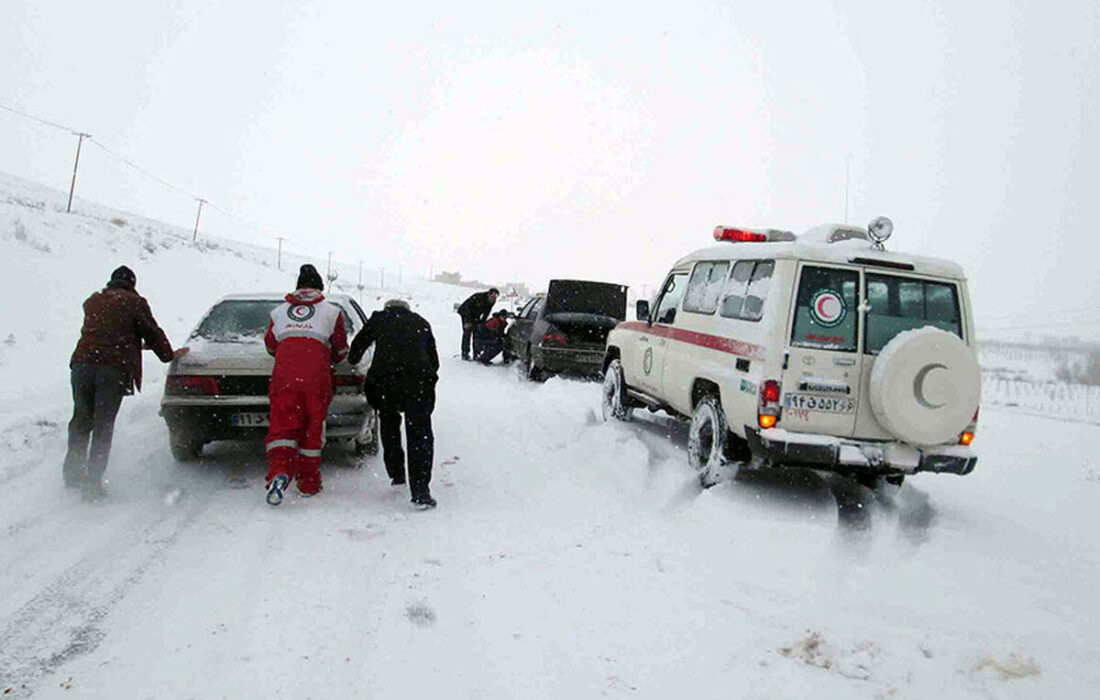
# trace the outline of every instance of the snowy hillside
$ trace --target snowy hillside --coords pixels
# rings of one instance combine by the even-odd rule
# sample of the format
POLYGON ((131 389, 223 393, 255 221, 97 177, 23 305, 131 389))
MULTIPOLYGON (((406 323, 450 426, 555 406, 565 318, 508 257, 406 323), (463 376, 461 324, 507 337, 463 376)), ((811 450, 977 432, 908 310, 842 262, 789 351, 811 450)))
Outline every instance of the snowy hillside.
POLYGON ((599 392, 594 384, 556 379, 530 384, 509 369, 457 361, 459 326, 451 306, 471 290, 419 281, 363 298, 368 311, 392 293, 404 296, 434 325, 443 362, 435 422, 437 511, 413 512, 404 491, 391 488, 378 457, 360 467, 341 449, 326 451, 325 490, 309 502, 292 495, 279 510, 263 504, 263 455, 256 445, 215 445, 197 466, 174 463, 157 409, 165 370, 147 353, 145 392, 123 402, 105 502, 90 505, 62 488, 60 470, 69 410, 67 361, 79 332, 82 302, 118 264, 129 264, 173 344, 181 344, 203 311, 223 293, 289 288, 294 274, 274 270, 274 252, 219 240, 192 246, 190 232, 82 203, 78 215, 65 215, 63 194, 0 177, 0 244, 9 290, 0 345, 0 474, 6 486, 0 514, 0 693, 3 698, 406 698, 671 698, 1092 698, 1100 684, 1100 535, 1095 514, 1100 491, 1100 426, 1029 415, 1013 407, 983 406, 978 436, 979 468, 969 477, 923 475, 909 479, 893 498, 809 473, 756 473, 702 492, 686 464, 684 427, 661 416, 607 426, 597 419, 599 392))

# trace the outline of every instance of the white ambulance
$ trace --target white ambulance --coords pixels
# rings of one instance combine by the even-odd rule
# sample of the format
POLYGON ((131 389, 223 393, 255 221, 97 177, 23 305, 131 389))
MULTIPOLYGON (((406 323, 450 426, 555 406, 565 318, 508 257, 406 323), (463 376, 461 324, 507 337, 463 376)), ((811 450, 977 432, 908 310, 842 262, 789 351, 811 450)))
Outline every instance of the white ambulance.
POLYGON ((921 472, 971 473, 977 462, 970 448, 975 432, 981 393, 972 310, 962 267, 950 261, 885 251, 884 244, 894 226, 883 216, 866 228, 828 223, 797 236, 788 231, 719 227, 713 232, 718 245, 696 251, 675 263, 652 302, 637 301, 637 320, 619 324, 610 334, 604 364, 603 417, 628 421, 637 407, 690 419, 688 458, 705 485, 746 467, 789 466, 847 473, 872 486, 884 480, 899 485, 905 475, 921 472))

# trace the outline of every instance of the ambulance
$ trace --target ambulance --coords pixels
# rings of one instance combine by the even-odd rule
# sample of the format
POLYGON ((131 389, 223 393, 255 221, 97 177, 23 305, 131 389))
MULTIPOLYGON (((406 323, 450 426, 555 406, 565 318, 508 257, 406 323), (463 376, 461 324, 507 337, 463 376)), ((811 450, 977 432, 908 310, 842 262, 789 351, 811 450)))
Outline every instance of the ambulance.
POLYGON ((602 406, 604 419, 630 420, 636 410, 662 411, 690 422, 687 457, 706 486, 746 468, 793 467, 838 472, 856 477, 868 485, 900 484, 905 476, 921 472, 970 474, 978 461, 971 449, 977 426, 981 387, 971 302, 963 269, 952 261, 885 250, 894 224, 880 216, 866 228, 844 224, 824 224, 797 236, 788 230, 717 227, 713 234, 716 244, 693 252, 674 263, 652 301, 637 301, 636 320, 621 323, 610 333, 603 365, 602 406))

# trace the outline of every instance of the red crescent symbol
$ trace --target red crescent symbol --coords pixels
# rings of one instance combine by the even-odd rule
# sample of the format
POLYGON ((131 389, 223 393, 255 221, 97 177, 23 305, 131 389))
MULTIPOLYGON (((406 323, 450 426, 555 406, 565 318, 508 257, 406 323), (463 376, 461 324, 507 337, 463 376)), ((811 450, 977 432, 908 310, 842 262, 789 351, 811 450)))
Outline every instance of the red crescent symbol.
POLYGON ((827 318, 823 307, 828 298, 828 295, 822 295, 817 302, 816 309, 818 314, 821 318, 825 319, 827 318))

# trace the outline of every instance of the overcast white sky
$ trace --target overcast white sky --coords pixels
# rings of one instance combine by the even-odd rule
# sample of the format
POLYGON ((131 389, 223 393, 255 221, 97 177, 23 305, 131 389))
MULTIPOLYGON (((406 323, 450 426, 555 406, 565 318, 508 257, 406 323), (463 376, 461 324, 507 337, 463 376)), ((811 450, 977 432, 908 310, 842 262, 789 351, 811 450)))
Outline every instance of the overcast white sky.
MULTIPOLYGON (((957 258, 969 272, 980 326, 1100 334, 1100 195, 1100 4, 1094 0, 991 2, 874 2, 556 3, 525 9, 508 2, 421 3, 293 2, 3 0, 0 14, 0 102, 85 131, 157 175, 238 214, 270 236, 285 235, 294 250, 418 271, 447 269, 490 281, 583 277, 654 286, 675 258, 707 243, 717 223, 799 229, 844 216, 845 165, 851 160, 850 221, 861 223, 885 213, 897 224, 891 248, 957 258)), ((119 164, 97 148, 85 148, 78 195, 188 227, 194 222, 195 203, 119 164)), ((0 170, 65 189, 70 175, 75 138, 0 110, 0 170)), ((213 233, 264 243, 262 235, 214 212, 203 217, 213 233)))

